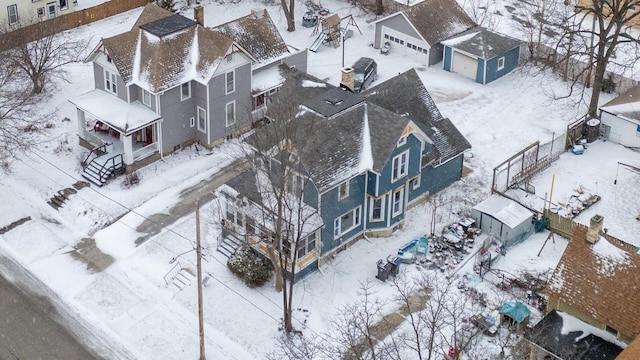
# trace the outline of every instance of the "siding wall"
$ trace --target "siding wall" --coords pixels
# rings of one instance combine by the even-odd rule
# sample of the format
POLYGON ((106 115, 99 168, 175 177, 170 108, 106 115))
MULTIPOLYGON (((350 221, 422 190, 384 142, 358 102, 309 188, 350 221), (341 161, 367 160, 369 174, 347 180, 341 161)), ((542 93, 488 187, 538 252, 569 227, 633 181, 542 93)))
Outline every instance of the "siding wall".
POLYGON ((484 84, 489 83, 507 74, 516 68, 519 64, 520 51, 520 47, 517 47, 501 55, 488 60, 487 65, 486 78, 484 84), (505 59, 504 67, 502 70, 498 70, 498 59, 502 57, 503 55, 505 59))
POLYGON ((234 52, 234 57, 243 58, 243 64, 234 64, 239 66, 226 69, 222 67, 220 72, 217 76, 213 77, 209 84, 209 102, 210 106, 209 113, 210 139, 205 144, 215 143, 217 141, 223 139, 228 135, 232 134, 240 129, 251 126, 251 64, 244 56, 234 52), (235 100, 236 108, 236 124, 226 127, 226 104, 235 100), (235 91, 229 94, 226 94, 225 72, 235 70, 235 91))
POLYGON ((374 48, 380 48, 382 44, 381 43, 382 26, 385 26, 413 37, 420 39, 420 36, 406 20, 403 15, 398 14, 375 24, 375 29, 374 48))
MULTIPOLYGON (((196 83, 192 81, 192 86, 191 90, 192 94, 191 98, 181 102, 181 90, 180 86, 167 90, 163 94, 158 96, 160 100, 161 114, 164 119, 162 123, 163 148, 163 152, 171 151, 176 146, 187 142, 196 136, 197 126, 190 127, 190 118, 196 116, 196 108, 195 104, 198 98, 195 93, 198 91, 206 93, 206 87, 202 86, 195 86, 196 83)), ((203 103, 202 107, 206 108, 203 103)))

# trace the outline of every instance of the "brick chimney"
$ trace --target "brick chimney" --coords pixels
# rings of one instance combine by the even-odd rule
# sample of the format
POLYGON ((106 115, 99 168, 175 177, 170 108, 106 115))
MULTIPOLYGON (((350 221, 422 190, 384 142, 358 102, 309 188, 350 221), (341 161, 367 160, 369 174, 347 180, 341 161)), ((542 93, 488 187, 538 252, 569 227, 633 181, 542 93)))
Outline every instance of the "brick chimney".
POLYGON ((340 86, 352 92, 354 91, 354 69, 349 67, 345 68, 341 69, 342 75, 340 86))
POLYGON ((603 216, 596 214, 591 218, 589 227, 587 232, 586 241, 594 245, 599 239, 603 228, 603 216))
POLYGON ((203 6, 199 5, 199 6, 194 7, 194 18, 198 24, 204 27, 204 10, 203 6))

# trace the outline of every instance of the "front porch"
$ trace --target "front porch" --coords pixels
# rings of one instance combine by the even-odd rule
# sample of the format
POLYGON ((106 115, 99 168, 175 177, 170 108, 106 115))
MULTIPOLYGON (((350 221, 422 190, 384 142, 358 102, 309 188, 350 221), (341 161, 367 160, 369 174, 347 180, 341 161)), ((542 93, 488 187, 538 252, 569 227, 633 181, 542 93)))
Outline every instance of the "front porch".
POLYGON ((92 150, 102 147, 97 153, 93 160, 99 161, 121 155, 125 165, 129 167, 161 152, 161 136, 160 117, 155 113, 137 101, 129 104, 116 97, 101 90, 94 90, 70 101, 77 107, 78 134, 80 138, 80 144, 92 150))

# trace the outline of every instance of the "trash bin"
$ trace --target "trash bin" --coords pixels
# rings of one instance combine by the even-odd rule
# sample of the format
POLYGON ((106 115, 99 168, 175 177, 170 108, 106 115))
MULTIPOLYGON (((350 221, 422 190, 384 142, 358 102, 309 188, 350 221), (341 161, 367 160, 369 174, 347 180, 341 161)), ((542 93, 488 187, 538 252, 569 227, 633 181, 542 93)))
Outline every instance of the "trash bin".
POLYGON ((392 270, 392 264, 385 260, 381 259, 377 261, 378 275, 375 277, 382 281, 386 281, 392 270))
POLYGON ((306 28, 315 27, 317 24, 318 18, 317 14, 316 16, 313 12, 307 11, 303 16, 302 23, 303 27, 308 27, 306 28))
POLYGON ((389 275, 394 277, 398 275, 399 271, 399 267, 402 260, 401 258, 397 256, 389 255, 387 258, 387 263, 391 265, 391 269, 389 275))

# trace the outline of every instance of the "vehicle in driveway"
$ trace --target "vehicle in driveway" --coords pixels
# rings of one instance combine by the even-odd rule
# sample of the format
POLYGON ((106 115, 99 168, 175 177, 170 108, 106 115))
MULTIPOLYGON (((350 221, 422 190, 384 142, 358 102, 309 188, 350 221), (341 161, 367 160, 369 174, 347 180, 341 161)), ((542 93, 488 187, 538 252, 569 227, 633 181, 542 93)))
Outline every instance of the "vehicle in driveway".
POLYGON ((371 83, 377 79, 377 64, 372 58, 362 57, 356 61, 352 67, 354 71, 354 92, 358 93, 365 89, 369 87, 371 83))

